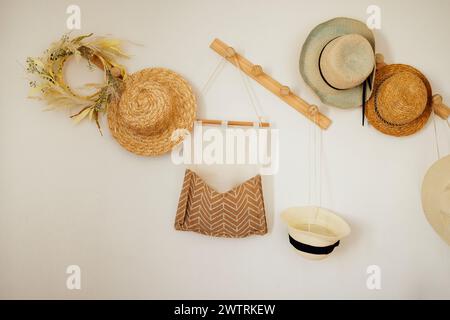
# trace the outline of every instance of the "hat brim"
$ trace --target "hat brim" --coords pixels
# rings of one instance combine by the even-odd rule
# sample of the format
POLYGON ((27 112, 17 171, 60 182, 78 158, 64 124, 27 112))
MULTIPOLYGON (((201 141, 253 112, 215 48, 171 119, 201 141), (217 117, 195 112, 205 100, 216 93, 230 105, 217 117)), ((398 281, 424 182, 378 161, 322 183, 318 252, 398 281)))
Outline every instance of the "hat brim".
POLYGON ((439 160, 432 165, 427 172, 423 180, 421 194, 423 210, 428 221, 439 236, 450 246, 450 216, 447 215, 441 212, 440 203, 440 194, 450 185, 450 155, 439 160))
MULTIPOLYGON (((375 55, 375 41, 373 33, 363 22, 353 19, 340 17, 325 22, 317 26, 311 31, 302 47, 299 64, 301 74, 307 85, 311 87, 321 100, 326 104, 345 109, 361 106, 362 102, 363 89, 362 85, 350 89, 338 90, 329 86, 322 77, 319 68, 319 58, 323 48, 332 40, 340 36, 351 34, 358 34, 366 38, 372 47, 375 55)), ((372 88, 366 89, 366 101, 371 96, 372 88)), ((370 76, 372 85, 375 75, 376 69, 375 68, 370 76)))
POLYGON ((350 227, 346 221, 330 210, 319 207, 308 206, 304 207, 292 207, 282 212, 281 217, 284 222, 288 225, 290 235, 296 240, 310 245, 319 246, 325 246, 333 243, 347 236, 350 232, 350 227), (321 230, 309 229, 304 229, 308 224, 318 226, 321 230))
POLYGON ((150 80, 155 81, 164 86, 168 89, 174 108, 170 121, 164 129, 156 134, 151 135, 147 135, 131 130, 122 122, 119 116, 119 111, 121 107, 121 100, 112 103, 108 108, 108 122, 111 134, 124 148, 131 152, 139 155, 150 156, 161 155, 170 151, 176 145, 181 142, 182 136, 176 140, 172 140, 172 135, 175 130, 182 129, 191 130, 195 121, 196 109, 196 100, 191 87, 186 80, 176 73, 170 70, 162 68, 146 68, 129 76, 124 81, 124 90, 127 90, 128 79, 140 77, 144 80, 150 80))
POLYGON ((374 92, 367 103, 365 114, 370 124, 379 131, 385 134, 395 136, 406 136, 411 135, 422 129, 427 122, 432 112, 432 89, 426 77, 419 71, 411 66, 402 64, 391 64, 383 67, 377 71, 373 88, 374 92), (426 88, 428 98, 427 105, 422 113, 419 117, 412 121, 403 125, 393 125, 383 120, 375 109, 375 93, 383 82, 388 78, 399 72, 410 72, 415 74, 422 80, 426 88))

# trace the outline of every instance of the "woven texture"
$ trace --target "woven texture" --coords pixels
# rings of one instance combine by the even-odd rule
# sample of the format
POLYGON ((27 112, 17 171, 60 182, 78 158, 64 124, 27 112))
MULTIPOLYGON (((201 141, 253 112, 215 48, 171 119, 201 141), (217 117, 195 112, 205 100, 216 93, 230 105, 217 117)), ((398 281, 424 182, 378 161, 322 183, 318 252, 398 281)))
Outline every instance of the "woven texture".
POLYGON ((261 179, 259 175, 252 178, 225 193, 219 193, 205 183, 197 174, 190 170, 186 170, 184 181, 179 201, 178 208, 175 220, 175 227, 177 230, 192 231, 211 236, 221 237, 240 238, 252 235, 262 235, 267 233, 267 228, 261 179))
POLYGON ((171 70, 160 68, 148 68, 128 76, 124 82, 124 90, 118 102, 111 104, 108 110, 108 124, 113 137, 126 149, 136 154, 148 156, 160 155, 169 151, 182 140, 182 135, 173 141, 172 134, 176 129, 184 129, 191 130, 195 119, 196 105, 195 97, 189 84, 179 75, 171 70))
POLYGON ((386 134, 394 136, 405 136, 413 134, 423 128, 430 116, 432 109, 431 103, 432 97, 431 87, 428 81, 422 73, 416 69, 410 66, 401 64, 391 64, 383 67, 377 71, 375 80, 373 93, 367 104, 366 111, 366 116, 370 124, 379 131, 386 134))
MULTIPOLYGON (((340 108, 346 109, 361 106, 362 102, 363 86, 361 85, 349 89, 339 90, 330 86, 321 75, 320 63, 322 50, 333 40, 345 35, 356 34, 362 36, 368 41, 372 48, 373 56, 375 56, 375 39, 373 33, 364 22, 348 18, 338 17, 320 24, 313 29, 308 36, 302 47, 299 63, 299 69, 302 77, 306 84, 316 93, 323 103, 340 108)), ((376 71, 374 67, 370 75, 373 84, 374 75, 376 71)), ((373 90, 369 89, 366 96, 367 100, 373 90)))
POLYGON ((341 36, 333 40, 324 47, 319 63, 323 76, 328 83, 334 87, 340 89, 350 89, 362 84, 372 72, 374 68, 375 62, 374 52, 368 40, 358 34, 351 34, 341 36))

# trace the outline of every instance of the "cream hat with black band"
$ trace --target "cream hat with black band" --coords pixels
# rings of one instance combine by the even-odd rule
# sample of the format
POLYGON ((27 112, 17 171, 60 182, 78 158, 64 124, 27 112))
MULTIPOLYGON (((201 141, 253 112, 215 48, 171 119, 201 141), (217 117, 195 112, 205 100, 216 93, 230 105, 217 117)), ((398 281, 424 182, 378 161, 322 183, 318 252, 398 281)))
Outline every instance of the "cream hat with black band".
POLYGON ((344 109, 356 107, 365 105, 365 101, 370 97, 375 73, 375 41, 373 33, 363 22, 353 19, 340 17, 325 22, 315 27, 310 33, 303 45, 300 57, 300 72, 304 80, 315 92, 324 103, 344 109))
POLYGON ((299 254, 308 259, 315 260, 320 260, 325 258, 340 244, 340 240, 345 237, 350 233, 350 227, 346 221, 331 211, 324 208, 311 206, 309 207, 292 207, 282 212, 281 217, 284 222, 288 225, 289 241, 293 248, 295 248, 299 254))

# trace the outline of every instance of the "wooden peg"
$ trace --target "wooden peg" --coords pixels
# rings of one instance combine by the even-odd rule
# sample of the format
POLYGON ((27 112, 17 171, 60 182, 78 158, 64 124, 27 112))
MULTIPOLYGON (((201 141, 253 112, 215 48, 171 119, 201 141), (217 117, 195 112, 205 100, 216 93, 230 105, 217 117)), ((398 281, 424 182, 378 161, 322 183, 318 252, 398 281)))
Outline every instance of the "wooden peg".
POLYGON ((308 110, 311 116, 314 117, 318 114, 319 110, 317 106, 315 105, 310 105, 309 110, 308 110))
POLYGON ((111 70, 111 75, 115 77, 116 77, 116 78, 121 76, 121 71, 120 69, 116 67, 112 67, 111 70))
POLYGON ((261 66, 259 65, 253 65, 251 71, 252 75, 255 76, 260 76, 263 72, 263 70, 261 66))
POLYGON ((378 52, 375 56, 376 65, 376 69, 379 69, 385 66, 387 64, 384 62, 384 58, 383 54, 379 53, 378 52))
POLYGON ((281 86, 280 89, 280 95, 285 96, 289 95, 290 93, 290 88, 287 86, 281 86))
POLYGON ((234 49, 235 48, 229 47, 226 50, 226 57, 229 58, 230 58, 236 55, 236 53, 234 49))
POLYGON ((450 108, 444 104, 443 103, 442 95, 436 94, 432 96, 432 104, 434 113, 443 119, 446 120, 450 117, 450 108))
POLYGON ((432 101, 433 105, 439 105, 443 103, 443 99, 441 95, 437 94, 436 94, 432 96, 432 101))

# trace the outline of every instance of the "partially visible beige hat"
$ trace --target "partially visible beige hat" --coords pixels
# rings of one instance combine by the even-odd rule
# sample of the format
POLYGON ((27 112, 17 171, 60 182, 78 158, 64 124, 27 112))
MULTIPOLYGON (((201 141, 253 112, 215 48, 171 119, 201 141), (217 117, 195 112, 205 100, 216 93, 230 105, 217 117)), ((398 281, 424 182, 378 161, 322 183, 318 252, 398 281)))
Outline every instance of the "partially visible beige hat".
POLYGON ((372 32, 363 22, 353 19, 340 17, 325 22, 315 27, 311 32, 303 45, 300 57, 300 72, 304 80, 315 92, 324 103, 341 108, 350 108, 360 106, 370 97, 375 70, 375 40, 372 32))
POLYGON ((422 183, 422 206, 428 221, 441 238, 450 246, 450 154, 434 163, 427 172, 422 183))
POLYGON ((108 109, 108 121, 110 130, 114 138, 126 149, 138 155, 153 156, 164 154, 169 151, 182 140, 183 136, 179 135, 177 139, 173 139, 173 133, 178 129, 191 130, 195 119, 196 109, 196 99, 188 82, 175 72, 162 68, 148 68, 135 73, 127 77, 124 82, 124 89, 119 101, 110 105, 108 109))
POLYGON ((289 239, 290 243, 300 254, 306 258, 314 260, 320 260, 326 257, 338 246, 341 239, 347 236, 350 232, 350 226, 340 217, 331 211, 324 208, 311 206, 309 207, 292 207, 282 212, 281 216, 283 221, 288 224, 289 239))

